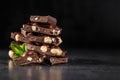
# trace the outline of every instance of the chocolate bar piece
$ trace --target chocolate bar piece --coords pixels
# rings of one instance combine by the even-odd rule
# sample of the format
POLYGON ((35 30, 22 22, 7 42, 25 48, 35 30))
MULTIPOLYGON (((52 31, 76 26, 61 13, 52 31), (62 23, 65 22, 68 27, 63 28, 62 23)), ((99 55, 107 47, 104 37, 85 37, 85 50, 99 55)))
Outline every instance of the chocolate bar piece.
POLYGON ((21 33, 17 32, 11 32, 11 39, 13 39, 18 42, 19 41, 24 42, 28 42, 28 41, 21 33))
MULTIPOLYGON (((46 28, 42 27, 39 25, 33 25, 29 24, 25 24, 24 23, 23 28, 20 28, 27 32, 34 32, 43 34, 56 36, 60 34, 62 29, 58 28, 60 27, 50 28, 46 28)), ((51 26, 52 26, 52 25, 51 24, 51 26)))
POLYGON ((33 63, 39 63, 39 64, 43 62, 43 58, 39 56, 36 52, 32 51, 28 51, 24 53, 22 57, 14 58, 13 61, 15 65, 27 65, 33 63))
MULTIPOLYGON (((59 36, 58 37, 50 37, 50 36, 45 36, 43 35, 43 36, 34 36, 32 33, 24 34, 24 33, 22 34, 21 33, 15 32, 14 33, 13 32, 11 34, 11 38, 14 39, 15 41, 25 42, 25 43, 31 43, 31 42, 44 43, 44 44, 51 44, 57 46, 60 45, 62 43, 62 39, 59 36), (24 36, 24 35, 26 35, 24 36), (24 34, 24 35, 23 34, 24 34), (25 37, 26 36, 26 37, 25 37)), ((23 30, 22 31, 23 32, 23 30)))
POLYGON ((47 45, 37 46, 30 44, 26 44, 26 48, 29 50, 33 50, 37 52, 42 55, 53 56, 63 56, 61 57, 65 56, 66 51, 64 51, 58 47, 51 47, 47 45))
POLYGON ((28 40, 30 37, 30 41, 33 41, 43 43, 48 44, 52 44, 56 46, 60 45, 62 42, 62 40, 60 36, 52 37, 54 36, 50 36, 40 35, 40 37, 38 33, 37 36, 33 36, 35 35, 32 33, 25 33, 27 32, 21 29, 21 33, 25 36, 26 36, 28 40), (33 40, 33 39, 34 39, 35 40, 33 40))
POLYGON ((61 58, 54 57, 50 57, 50 59, 49 59, 51 64, 53 65, 57 64, 66 63, 68 62, 68 58, 65 57, 61 58))
POLYGON ((31 14, 30 19, 30 21, 33 22, 46 23, 52 24, 55 25, 57 24, 57 22, 56 18, 53 17, 48 15, 49 16, 32 16, 31 14))

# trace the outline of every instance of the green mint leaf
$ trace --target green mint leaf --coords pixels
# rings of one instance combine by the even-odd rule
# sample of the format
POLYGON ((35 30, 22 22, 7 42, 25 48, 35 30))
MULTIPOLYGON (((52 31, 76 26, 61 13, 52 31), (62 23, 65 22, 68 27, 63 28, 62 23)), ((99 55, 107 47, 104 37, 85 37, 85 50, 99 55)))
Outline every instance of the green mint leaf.
POLYGON ((26 49, 26 43, 24 43, 21 45, 20 46, 25 53, 26 49))
MULTIPOLYGON (((14 42, 11 42, 10 47, 15 53, 15 56, 19 57, 22 56, 25 51, 26 50, 23 50, 20 46, 22 46, 18 44, 14 42)), ((24 48, 25 46, 24 44, 22 47, 24 48)))

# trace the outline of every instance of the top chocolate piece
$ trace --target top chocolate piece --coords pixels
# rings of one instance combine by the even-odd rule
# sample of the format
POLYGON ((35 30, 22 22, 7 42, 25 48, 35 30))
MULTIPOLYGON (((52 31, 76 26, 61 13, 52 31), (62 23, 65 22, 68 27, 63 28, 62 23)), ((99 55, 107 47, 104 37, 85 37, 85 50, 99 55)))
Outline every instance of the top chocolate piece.
POLYGON ((31 15, 30 17, 30 21, 33 22, 46 23, 56 25, 57 23, 56 17, 55 19, 54 17, 47 15, 49 16, 39 16, 35 15, 37 16, 31 15))

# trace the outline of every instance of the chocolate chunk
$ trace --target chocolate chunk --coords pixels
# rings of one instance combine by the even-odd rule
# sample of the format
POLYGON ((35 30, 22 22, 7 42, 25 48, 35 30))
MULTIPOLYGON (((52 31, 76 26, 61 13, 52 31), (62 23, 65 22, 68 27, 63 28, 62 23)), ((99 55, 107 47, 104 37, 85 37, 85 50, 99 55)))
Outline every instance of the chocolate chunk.
POLYGON ((27 32, 34 32, 43 34, 56 36, 60 34, 62 29, 58 28, 60 27, 50 28, 45 28, 38 25, 36 25, 25 24, 23 25, 24 27, 20 29, 22 29, 27 32))
POLYGON ((22 33, 25 37, 29 35, 27 34, 31 34, 37 36, 43 36, 43 34, 34 32, 27 32, 21 28, 21 35, 22 33))
POLYGON ((17 32, 11 32, 11 39, 13 39, 18 42, 18 41, 27 42, 27 40, 21 33, 17 32))
POLYGON ((49 16, 36 16, 32 15, 34 16, 31 15, 30 17, 30 21, 33 22, 46 23, 52 24, 55 25, 57 24, 57 22, 56 18, 53 17, 48 15, 49 16))
POLYGON ((66 51, 64 51, 58 47, 51 47, 47 45, 37 46, 30 44, 26 44, 26 48, 29 50, 33 50, 37 52, 42 55, 53 56, 63 56, 61 57, 65 56, 66 51))
POLYGON ((51 64, 53 65, 57 64, 66 63, 68 62, 68 58, 65 57, 63 58, 51 57, 50 56, 50 60, 49 58, 51 64))
POLYGON ((39 64, 43 62, 43 58, 39 56, 36 52, 32 51, 28 51, 24 53, 22 57, 14 58, 13 61, 15 65, 27 65, 33 63, 39 63, 39 64))
MULTIPOLYGON (((14 39, 15 41, 25 42, 25 43, 31 43, 31 42, 35 42, 35 43, 51 44, 57 46, 60 45, 62 43, 62 39, 59 36, 58 37, 52 37, 52 36, 50 37, 50 36, 44 36, 44 35, 43 36, 34 36, 32 33, 29 33, 27 34, 26 33, 24 34, 24 33, 21 34, 21 33, 18 32, 13 32, 11 33, 11 38, 14 39), (26 35, 24 36, 24 35, 26 35), (26 37, 25 37, 26 36, 26 37)), ((21 32, 24 32, 24 30, 22 30, 21 32)))

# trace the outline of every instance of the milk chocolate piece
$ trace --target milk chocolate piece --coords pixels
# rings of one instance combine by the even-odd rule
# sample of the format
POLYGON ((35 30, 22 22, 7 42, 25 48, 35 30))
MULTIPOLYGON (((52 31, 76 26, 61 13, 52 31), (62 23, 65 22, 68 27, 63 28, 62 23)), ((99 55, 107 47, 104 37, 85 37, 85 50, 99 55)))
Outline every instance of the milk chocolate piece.
POLYGON ((39 56, 36 52, 32 51, 28 51, 24 53, 22 57, 14 58, 13 61, 15 65, 26 65, 34 63, 38 63, 39 64, 43 62, 43 58, 39 56))
MULTIPOLYGON (((43 44, 51 44, 56 46, 60 45, 62 43, 62 39, 59 36, 58 37, 53 37, 52 36, 50 37, 50 36, 44 36, 44 35, 43 36, 34 36, 32 33, 25 34, 23 33, 23 34, 20 33, 19 32, 13 32, 11 34, 11 38, 14 39, 15 41, 20 41, 20 42, 31 43, 31 42, 43 43, 43 44), (24 35, 26 35, 24 36, 24 35), (18 36, 16 37, 16 36, 18 36), (24 34, 24 35, 23 34, 24 34), (26 37, 25 37, 26 36, 26 37)), ((23 32, 23 30, 22 31, 23 32)))
POLYGON ((53 65, 57 64, 66 63, 68 62, 68 58, 65 57, 61 58, 54 57, 50 57, 50 59, 49 59, 51 64, 53 65))
POLYGON ((62 42, 62 40, 60 36, 50 36, 44 35, 37 33, 28 33, 22 29, 21 30, 21 34, 22 34, 27 37, 28 40, 30 37, 31 41, 33 41, 47 44, 52 44, 56 46, 60 45, 62 42), (32 40, 33 39, 35 40, 32 40))
POLYGON ((57 24, 57 22, 56 18, 53 17, 49 15, 47 16, 39 16, 35 15, 37 16, 31 15, 30 17, 30 21, 33 22, 46 23, 52 24, 55 25, 57 24))
POLYGON ((47 45, 44 45, 38 46, 30 44, 26 44, 26 48, 29 50, 32 50, 37 52, 42 55, 53 56, 63 56, 61 57, 65 56, 66 51, 64 51, 58 47, 51 47, 47 45))
POLYGON ((28 41, 21 33, 17 32, 11 32, 11 39, 13 39, 18 42, 19 41, 24 42, 28 42, 28 41))
MULTIPOLYGON (((42 27, 39 25, 33 25, 29 24, 25 24, 24 23, 23 28, 20 28, 27 32, 34 32, 48 35, 58 36, 61 32, 62 29, 58 28, 60 27, 50 28, 46 28, 42 27)), ((51 24, 51 26, 52 26, 52 25, 51 24)))

